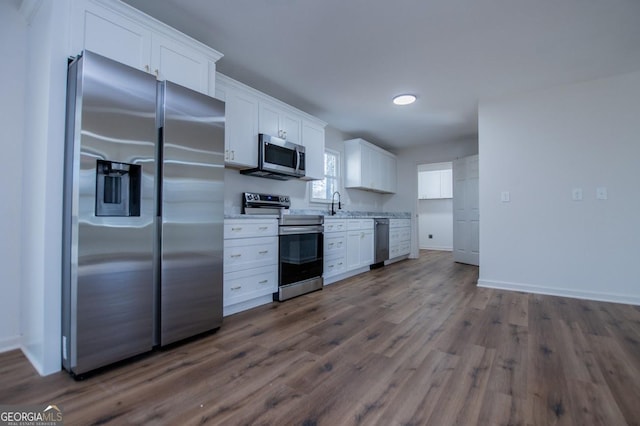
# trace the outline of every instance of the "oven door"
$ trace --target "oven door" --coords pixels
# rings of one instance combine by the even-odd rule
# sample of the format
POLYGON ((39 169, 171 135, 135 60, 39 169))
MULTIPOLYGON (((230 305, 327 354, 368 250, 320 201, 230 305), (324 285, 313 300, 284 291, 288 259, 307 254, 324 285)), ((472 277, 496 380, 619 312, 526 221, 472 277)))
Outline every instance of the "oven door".
POLYGON ((323 273, 323 226, 280 226, 279 245, 279 285, 284 286, 313 278, 321 277, 323 273))

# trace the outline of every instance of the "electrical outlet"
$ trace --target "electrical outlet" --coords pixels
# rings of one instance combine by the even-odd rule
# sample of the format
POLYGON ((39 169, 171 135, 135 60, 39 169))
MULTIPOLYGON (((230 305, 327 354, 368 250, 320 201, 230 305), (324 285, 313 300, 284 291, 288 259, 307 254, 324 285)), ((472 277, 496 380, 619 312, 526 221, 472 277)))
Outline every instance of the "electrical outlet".
POLYGON ((432 233, 431 235, 430 233, 428 236, 429 239, 432 239, 433 237, 432 233))
POLYGON ((582 188, 573 188, 572 191, 572 200, 575 201, 582 201, 583 197, 583 193, 582 188))
POLYGON ((502 191, 501 194, 501 202, 510 202, 510 192, 508 191, 502 191))
POLYGON ((608 199, 607 188, 605 187, 600 187, 596 188, 596 198, 599 200, 606 200, 608 199))

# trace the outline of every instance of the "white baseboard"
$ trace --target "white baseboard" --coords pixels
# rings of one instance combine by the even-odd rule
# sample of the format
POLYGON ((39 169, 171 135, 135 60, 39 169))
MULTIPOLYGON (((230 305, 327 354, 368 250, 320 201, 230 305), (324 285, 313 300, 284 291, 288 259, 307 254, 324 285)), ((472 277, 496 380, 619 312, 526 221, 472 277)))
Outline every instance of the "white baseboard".
POLYGON ((227 306, 223 306, 223 315, 224 317, 256 307, 273 302, 273 294, 262 296, 252 299, 227 306))
POLYGON ((19 349, 21 341, 20 336, 13 336, 15 337, 5 338, 0 340, 0 353, 7 352, 12 350, 19 349))
POLYGON ((369 266, 366 266, 339 274, 323 278, 324 284, 326 286, 334 283, 351 277, 362 273, 367 272, 370 270, 369 266))
POLYGON ((446 251, 453 251, 453 249, 452 247, 434 246, 421 246, 420 249, 423 250, 427 250, 446 251))
POLYGON ((507 282, 502 281, 486 280, 479 279, 477 285, 480 287, 523 292, 547 295, 573 298, 607 302, 636 305, 640 305, 640 297, 620 294, 577 290, 564 288, 549 287, 527 284, 507 282))

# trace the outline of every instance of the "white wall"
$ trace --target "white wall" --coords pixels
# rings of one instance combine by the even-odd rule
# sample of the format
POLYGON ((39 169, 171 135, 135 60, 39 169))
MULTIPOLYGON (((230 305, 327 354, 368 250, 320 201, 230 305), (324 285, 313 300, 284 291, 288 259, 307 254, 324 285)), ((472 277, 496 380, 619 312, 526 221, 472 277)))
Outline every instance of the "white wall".
MULTIPOLYGON (((418 199, 417 207, 418 221, 418 243, 420 249, 442 250, 453 251, 453 202, 450 197, 449 199, 418 199)), ((440 163, 431 163, 418 165, 417 170, 419 177, 421 172, 445 170, 452 170, 452 162, 442 162, 440 163)), ((423 191, 420 186, 420 178, 418 178, 418 195, 423 191)))
POLYGON ((27 56, 27 23, 14 4, 7 2, 0 2, 0 41, 0 57, 4 59, 0 68, 0 90, 2 97, 0 104, 0 127, 2 131, 2 154, 0 158, 0 165, 5 181, 0 187, 0 226, 1 243, 0 266, 0 335, 0 352, 20 347, 20 310, 21 253, 22 153, 24 134, 25 91, 24 76, 26 72, 27 56))
MULTIPOLYGON (((236 170, 226 168, 225 173, 225 214, 239 214, 241 210, 241 193, 246 192, 255 192, 287 195, 291 196, 291 209, 308 209, 330 211, 330 205, 309 202, 309 184, 305 181, 297 180, 281 181, 242 175, 236 170)), ((356 211, 381 211, 386 195, 360 190, 340 188, 343 210, 356 211)), ((329 126, 325 130, 325 147, 340 152, 341 156, 341 166, 344 174, 344 141, 352 138, 329 126)))
POLYGON ((412 225, 414 232, 412 240, 412 250, 411 257, 418 257, 418 233, 419 225, 417 221, 417 167, 421 164, 430 163, 449 162, 455 159, 478 154, 478 142, 476 138, 471 138, 441 143, 424 145, 401 150, 397 155, 397 168, 398 172, 397 179, 397 193, 386 197, 383 207, 383 211, 400 212, 412 212, 412 225))
POLYGON ((640 280, 636 267, 639 257, 640 227, 638 223, 640 206, 640 72, 628 74, 531 93, 495 102, 482 102, 479 109, 480 193, 480 285, 544 293, 640 304, 640 280), (596 187, 607 187, 609 200, 596 200, 596 187), (583 201, 572 201, 572 188, 583 188, 583 201), (510 191, 511 203, 500 203, 500 191, 510 191))
POLYGON ((61 268, 62 196, 66 77, 68 49, 67 25, 69 13, 69 1, 59 0, 55 2, 35 2, 38 6, 29 23, 28 34, 25 110, 22 209, 22 277, 20 310, 22 338, 22 350, 41 375, 60 371, 61 361, 61 268))
POLYGON ((442 250, 451 251, 453 248, 453 203, 452 199, 424 199, 418 201, 417 213, 418 215, 418 234, 419 248, 422 249, 442 250), (432 238, 428 237, 432 234, 432 238))

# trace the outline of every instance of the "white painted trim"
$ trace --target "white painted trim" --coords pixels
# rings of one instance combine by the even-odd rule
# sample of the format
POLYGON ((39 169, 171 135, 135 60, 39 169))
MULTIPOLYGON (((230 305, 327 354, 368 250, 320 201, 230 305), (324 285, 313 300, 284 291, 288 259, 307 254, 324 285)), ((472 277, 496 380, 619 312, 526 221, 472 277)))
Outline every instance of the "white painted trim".
MULTIPOLYGON (((24 345, 22 345, 21 350, 25 356, 40 376, 45 376, 45 374, 43 374, 44 369, 42 364, 38 358, 32 354, 31 353, 24 345)), ((50 373, 48 374, 54 374, 52 373, 54 372, 50 373)))
POLYGON ((176 41, 182 44, 185 44, 198 51, 202 54, 210 58, 214 63, 223 57, 223 54, 209 46, 177 30, 141 11, 130 5, 118 0, 89 0, 94 3, 106 8, 115 13, 150 29, 154 32, 176 41))
POLYGON ((394 263, 411 258, 411 259, 415 259, 419 257, 412 258, 409 253, 404 255, 401 255, 391 259, 384 261, 384 264, 385 266, 394 263))
POLYGON ((619 294, 588 291, 578 291, 571 289, 553 287, 549 287, 527 284, 506 282, 502 281, 484 280, 479 279, 477 283, 478 287, 490 288, 503 290, 516 291, 530 293, 590 300, 606 302, 618 303, 636 305, 640 305, 640 297, 619 294))
POLYGON ((324 128, 329 124, 321 120, 320 119, 281 101, 265 93, 259 91, 243 83, 233 79, 217 71, 216 74, 216 87, 228 87, 230 86, 236 89, 257 97, 259 102, 264 101, 271 103, 278 107, 295 115, 299 115, 308 121, 324 128))
POLYGON ((444 246, 420 246, 420 249, 423 250, 428 250, 443 251, 447 251, 452 252, 453 250, 453 248, 452 247, 444 246))
POLYGON ((13 337, 5 338, 1 340, 0 341, 0 353, 6 352, 20 348, 21 339, 20 336, 15 336, 13 337))
POLYGON ((223 306, 223 315, 224 317, 253 308, 273 302, 273 294, 263 296, 259 297, 227 306, 223 306))
POLYGON ((328 277, 323 277, 324 283, 325 286, 360 274, 366 272, 370 270, 369 266, 364 266, 366 267, 361 267, 357 269, 351 270, 343 273, 328 277))

